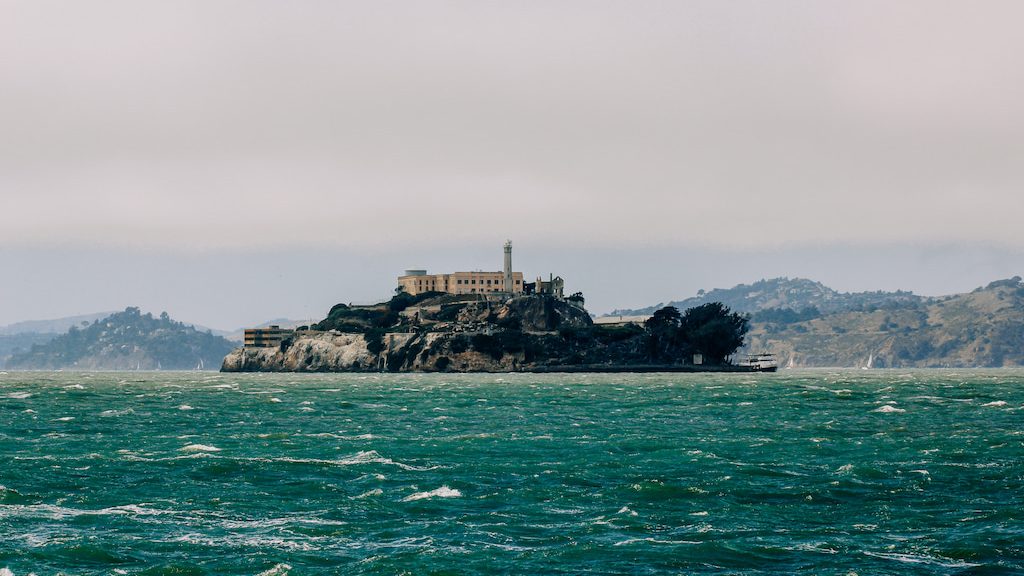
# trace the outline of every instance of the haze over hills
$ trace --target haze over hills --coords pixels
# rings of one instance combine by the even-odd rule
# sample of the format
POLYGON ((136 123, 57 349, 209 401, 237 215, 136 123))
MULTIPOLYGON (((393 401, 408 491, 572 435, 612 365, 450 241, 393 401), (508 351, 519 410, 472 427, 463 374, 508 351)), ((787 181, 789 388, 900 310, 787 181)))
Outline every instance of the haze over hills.
MULTIPOLYGON (((922 297, 905 291, 840 293, 812 280, 779 278, 710 291, 695 297, 668 303, 682 310, 711 301, 721 301, 734 310, 751 315, 751 331, 748 335, 746 352, 774 352, 783 364, 795 367, 993 367, 1024 365, 1024 285, 1019 277, 990 283, 969 293, 938 297, 922 297)), ((648 314, 662 306, 620 311, 614 314, 629 315, 648 314)))
POLYGON ((165 313, 157 317, 143 313, 137 308, 129 307, 122 312, 116 313, 81 328, 73 325, 69 331, 46 342, 33 345, 28 351, 17 353, 7 359, 6 367, 14 369, 59 369, 70 368, 88 370, 176 369, 218 369, 223 358, 236 345, 222 337, 173 320, 165 313))
POLYGON ((769 309, 787 309, 800 310, 811 306, 823 313, 829 313, 895 302, 906 303, 922 303, 929 299, 906 291, 887 292, 883 291, 849 293, 839 292, 809 278, 781 278, 765 279, 749 284, 741 284, 731 288, 717 288, 710 291, 700 291, 696 296, 677 301, 636 309, 613 310, 609 315, 647 315, 664 306, 674 306, 682 310, 711 302, 721 302, 737 312, 750 314, 769 309))
POLYGON ((96 313, 44 320, 31 320, 19 322, 4 326, 0 326, 0 336, 31 333, 38 334, 61 334, 66 332, 73 326, 87 325, 113 314, 113 310, 96 313))

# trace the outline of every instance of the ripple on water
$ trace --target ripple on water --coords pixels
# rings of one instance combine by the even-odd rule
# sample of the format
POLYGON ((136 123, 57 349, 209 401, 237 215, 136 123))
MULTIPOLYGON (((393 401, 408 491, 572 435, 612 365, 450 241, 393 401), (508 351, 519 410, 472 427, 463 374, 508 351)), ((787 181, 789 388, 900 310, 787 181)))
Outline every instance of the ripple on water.
POLYGON ((1017 409, 1024 405, 1024 370, 993 373, 913 373, 809 371, 771 375, 500 375, 404 375, 374 374, 244 375, 150 374, 117 383, 117 375, 90 374, 86 391, 68 387, 85 380, 81 374, 5 375, 0 393, 0 531, 0 566, 17 574, 202 573, 236 576, 333 573, 632 573, 796 573, 845 574, 853 561, 859 574, 909 573, 935 575, 976 570, 974 564, 1022 574, 1024 448, 1017 409))

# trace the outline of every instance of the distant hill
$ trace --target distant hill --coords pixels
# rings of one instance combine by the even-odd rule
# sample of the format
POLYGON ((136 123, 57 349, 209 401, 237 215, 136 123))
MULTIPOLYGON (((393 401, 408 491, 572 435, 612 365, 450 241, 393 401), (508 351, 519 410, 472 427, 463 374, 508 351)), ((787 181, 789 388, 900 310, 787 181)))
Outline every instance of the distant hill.
POLYGON ((806 308, 814 308, 823 313, 853 310, 895 302, 902 303, 922 303, 928 299, 904 291, 845 293, 836 291, 818 282, 806 279, 775 278, 723 289, 715 289, 708 292, 701 291, 694 297, 639 309, 614 310, 609 315, 613 316, 648 315, 665 306, 674 306, 682 310, 713 302, 721 302, 735 311, 750 314, 764 310, 775 309, 802 310, 806 308))
POLYGON ((0 327, 0 368, 5 367, 8 359, 12 355, 29 350, 33 345, 44 344, 52 340, 62 333, 66 333, 72 326, 86 326, 99 319, 109 316, 112 312, 105 312, 92 314, 45 320, 36 320, 20 322, 0 327))
POLYGON ((755 314, 751 332, 747 338, 749 350, 775 352, 783 365, 803 366, 888 367, 995 367, 1024 365, 1024 286, 1019 276, 1012 279, 997 281, 968 293, 921 301, 893 301, 812 317, 787 317, 783 314, 755 314))
POLYGON ((68 368, 106 370, 158 369, 191 369, 201 366, 212 371, 219 368, 223 358, 236 345, 224 338, 172 320, 165 313, 158 317, 142 313, 139 309, 130 307, 124 311, 110 315, 81 328, 73 325, 66 334, 55 337, 48 342, 34 345, 28 351, 11 356, 5 364, 8 369, 53 369, 68 368))
MULTIPOLYGON (((696 297, 668 303, 682 310, 713 301, 723 302, 733 310, 751 315, 751 329, 744 352, 773 352, 783 366, 812 367, 981 367, 1024 366, 1024 285, 1019 277, 997 281, 969 293, 936 298, 922 297, 906 291, 841 293, 812 280, 780 278, 699 293, 696 297)), ((651 314, 664 304, 635 310, 616 310, 613 315, 651 314)))
POLYGON ((31 333, 36 334, 61 334, 66 332, 73 326, 77 327, 90 324, 100 319, 110 316, 113 311, 104 312, 46 320, 33 320, 20 322, 0 327, 0 336, 31 333))
POLYGON ((10 356, 19 353, 27 351, 33 346, 48 343, 60 334, 48 333, 36 333, 30 332, 7 335, 0 335, 0 369, 4 368, 10 356))

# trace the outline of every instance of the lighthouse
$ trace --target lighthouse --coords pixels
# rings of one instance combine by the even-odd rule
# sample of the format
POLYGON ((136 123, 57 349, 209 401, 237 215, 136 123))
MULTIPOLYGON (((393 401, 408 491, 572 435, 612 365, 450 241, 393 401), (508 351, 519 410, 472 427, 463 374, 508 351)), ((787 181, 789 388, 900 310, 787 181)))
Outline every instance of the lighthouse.
POLYGON ((512 244, 510 240, 507 240, 504 246, 504 291, 508 294, 513 294, 514 288, 513 284, 512 261, 512 244))

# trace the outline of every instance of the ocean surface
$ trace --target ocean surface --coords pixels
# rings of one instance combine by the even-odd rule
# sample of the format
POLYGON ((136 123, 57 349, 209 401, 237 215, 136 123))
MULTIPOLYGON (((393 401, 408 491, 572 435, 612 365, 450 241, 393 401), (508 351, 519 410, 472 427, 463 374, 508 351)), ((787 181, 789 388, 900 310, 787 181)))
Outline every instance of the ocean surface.
POLYGON ((313 574, 1017 574, 1024 574, 1024 371, 821 371, 754 374, 530 375, 298 375, 190 373, 0 373, 0 574, 292 575, 313 574))

